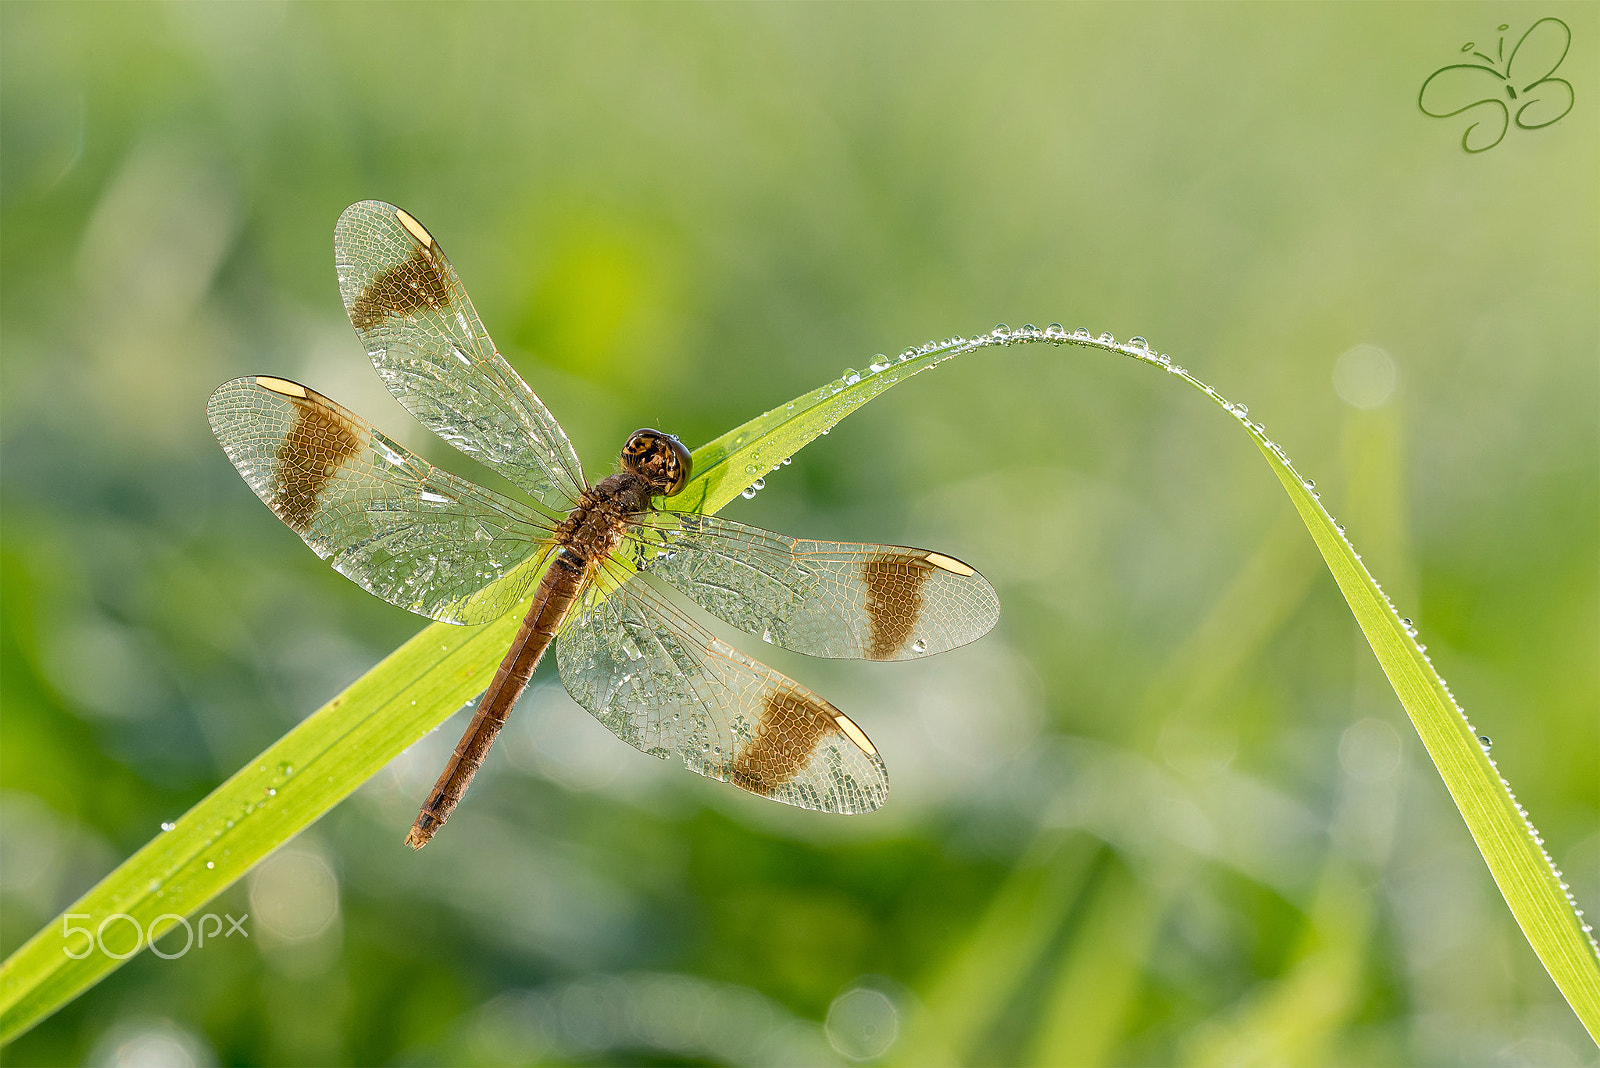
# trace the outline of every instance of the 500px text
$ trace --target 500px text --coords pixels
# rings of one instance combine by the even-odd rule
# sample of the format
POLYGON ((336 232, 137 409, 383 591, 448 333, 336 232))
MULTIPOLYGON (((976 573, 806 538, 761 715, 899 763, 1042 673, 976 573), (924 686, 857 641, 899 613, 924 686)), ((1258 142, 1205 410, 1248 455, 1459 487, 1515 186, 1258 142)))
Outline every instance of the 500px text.
POLYGON ((218 915, 207 913, 199 917, 197 925, 192 926, 186 917, 171 913, 159 915, 152 920, 147 934, 136 918, 124 913, 116 913, 103 918, 95 928, 74 924, 77 919, 92 920, 92 915, 68 913, 62 917, 63 926, 64 954, 72 959, 84 959, 98 947, 101 953, 119 960, 131 957, 149 941, 152 953, 165 959, 175 959, 183 956, 194 946, 204 947, 207 938, 230 937, 236 932, 248 938, 249 934, 243 926, 247 913, 236 919, 229 914, 218 915), (111 926, 119 920, 131 928, 135 938, 131 946, 120 952, 107 947, 105 935, 109 926, 115 935, 124 929, 111 926), (179 925, 186 931, 186 940, 181 948, 174 952, 165 951, 155 944, 156 939, 166 935, 179 925), (71 940, 76 934, 85 937, 80 949, 74 950, 71 940), (173 921, 158 932, 164 921, 173 921), (228 925, 225 932, 222 925, 225 917, 228 925))

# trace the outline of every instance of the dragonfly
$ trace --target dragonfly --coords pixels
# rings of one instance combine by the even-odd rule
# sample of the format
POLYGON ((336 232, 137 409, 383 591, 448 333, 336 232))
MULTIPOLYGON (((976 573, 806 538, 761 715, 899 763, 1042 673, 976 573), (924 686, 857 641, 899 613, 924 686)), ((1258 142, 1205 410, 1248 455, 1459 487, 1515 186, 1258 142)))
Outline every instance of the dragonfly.
POLYGON ((616 472, 591 485, 561 425, 494 346, 445 252, 414 216, 390 204, 364 200, 344 210, 335 228, 335 267, 346 312, 386 387, 413 416, 456 449, 505 476, 527 499, 513 499, 431 465, 349 410, 307 386, 271 375, 229 380, 211 395, 207 411, 212 430, 241 476, 278 517, 336 570, 389 603, 435 620, 469 626, 491 621, 528 601, 521 626, 405 840, 416 850, 447 821, 552 643, 562 681, 573 698, 623 741, 661 758, 676 756, 693 771, 788 805, 842 815, 874 811, 888 796, 885 763, 863 729, 830 702, 712 634, 685 608, 684 597, 737 629, 806 655, 891 661, 919 658, 963 645, 990 631, 1000 617, 997 592, 971 565, 939 552, 901 546, 797 539, 669 504, 690 482, 692 455, 675 436, 649 427, 633 432, 621 449, 616 472))

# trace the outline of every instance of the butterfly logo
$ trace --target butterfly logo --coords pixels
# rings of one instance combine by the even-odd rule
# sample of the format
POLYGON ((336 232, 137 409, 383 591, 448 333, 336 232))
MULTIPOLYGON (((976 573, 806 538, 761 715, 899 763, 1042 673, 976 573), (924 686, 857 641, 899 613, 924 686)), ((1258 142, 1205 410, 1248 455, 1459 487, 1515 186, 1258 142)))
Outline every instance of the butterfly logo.
POLYGON ((1501 34, 1493 60, 1469 41, 1460 50, 1484 61, 1448 65, 1434 72, 1424 81, 1417 100, 1422 111, 1431 117, 1446 118, 1472 111, 1474 119, 1462 135, 1462 146, 1467 153, 1482 153, 1501 143, 1512 124, 1529 131, 1554 124, 1571 110, 1575 100, 1570 82, 1553 76, 1566 56, 1571 40, 1570 28, 1560 19, 1546 16, 1533 24, 1505 57, 1505 23, 1497 27, 1501 34))

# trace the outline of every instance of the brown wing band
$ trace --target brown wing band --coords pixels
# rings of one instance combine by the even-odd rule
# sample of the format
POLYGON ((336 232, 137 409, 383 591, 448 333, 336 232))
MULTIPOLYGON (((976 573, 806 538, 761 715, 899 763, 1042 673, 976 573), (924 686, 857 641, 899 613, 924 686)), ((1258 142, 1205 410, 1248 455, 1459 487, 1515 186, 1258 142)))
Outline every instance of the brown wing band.
POLYGON ((922 587, 933 568, 924 554, 915 555, 896 554, 876 557, 860 565, 862 578, 867 588, 866 610, 870 629, 869 642, 865 651, 867 658, 877 660, 890 659, 911 640, 923 606, 922 587))
POLYGON ((365 445, 362 432, 329 405, 321 395, 297 386, 298 397, 274 386, 258 378, 258 384, 292 399, 298 412, 295 423, 276 450, 275 490, 271 504, 274 510, 290 528, 303 535, 309 530, 322 490, 349 458, 357 454, 365 445))
POLYGON ((769 795, 792 779, 807 767, 818 744, 828 732, 838 714, 831 706, 784 686, 767 697, 763 714, 754 739, 740 751, 729 771, 730 781, 753 793, 769 795))
POLYGON ((419 246, 406 260, 376 276, 355 300, 349 310, 350 320, 357 330, 364 332, 391 318, 401 318, 423 308, 443 309, 451 306, 448 283, 428 251, 419 246))

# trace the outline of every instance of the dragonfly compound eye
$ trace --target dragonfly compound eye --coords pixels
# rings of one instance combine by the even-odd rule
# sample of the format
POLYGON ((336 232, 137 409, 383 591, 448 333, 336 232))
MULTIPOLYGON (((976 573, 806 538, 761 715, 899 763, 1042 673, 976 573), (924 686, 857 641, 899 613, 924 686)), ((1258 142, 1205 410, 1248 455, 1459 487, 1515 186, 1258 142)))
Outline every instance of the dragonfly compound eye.
POLYGON ((643 428, 631 435, 621 452, 621 461, 624 467, 646 479, 660 495, 669 496, 679 493, 687 483, 691 470, 691 457, 689 452, 676 437, 653 429, 643 428))

